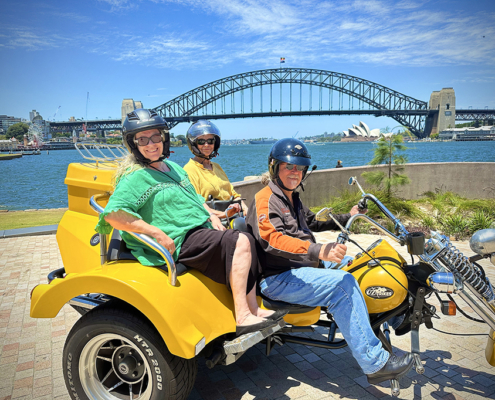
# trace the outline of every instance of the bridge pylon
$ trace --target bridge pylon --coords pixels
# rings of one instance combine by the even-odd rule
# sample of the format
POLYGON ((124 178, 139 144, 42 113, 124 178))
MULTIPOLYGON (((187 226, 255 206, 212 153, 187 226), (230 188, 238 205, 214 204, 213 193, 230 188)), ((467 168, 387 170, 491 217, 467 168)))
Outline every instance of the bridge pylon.
POLYGON ((435 91, 430 95, 429 108, 431 110, 438 110, 438 112, 428 116, 425 125, 425 131, 426 137, 434 133, 438 133, 446 129, 455 128, 456 109, 455 105, 456 99, 454 89, 450 87, 451 88, 444 88, 439 91, 435 91))

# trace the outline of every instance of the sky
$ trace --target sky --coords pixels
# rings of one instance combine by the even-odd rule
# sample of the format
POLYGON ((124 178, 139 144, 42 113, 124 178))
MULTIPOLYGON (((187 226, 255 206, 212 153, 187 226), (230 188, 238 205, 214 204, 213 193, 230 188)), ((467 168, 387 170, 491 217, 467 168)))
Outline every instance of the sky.
MULTIPOLYGON (((420 1, 366 0, 344 1, 304 0, 84 0, 28 0, 9 1, 3 0, 0 28, 0 114, 29 119, 29 111, 35 109, 47 120, 67 120, 72 116, 85 119, 120 118, 122 99, 129 98, 142 101, 145 108, 154 108, 192 89, 212 81, 239 73, 280 67, 280 56, 286 59, 285 67, 315 68, 348 74, 374 82, 423 101, 428 101, 432 92, 447 87, 454 87, 457 108, 495 108, 495 2, 491 0, 447 0, 420 1)), ((397 122, 386 117, 360 116, 314 116, 219 120, 215 121, 225 139, 244 138, 302 136, 343 131, 363 120, 371 129, 397 126, 397 122)), ((172 129, 175 134, 185 134, 189 124, 183 123, 172 129)))

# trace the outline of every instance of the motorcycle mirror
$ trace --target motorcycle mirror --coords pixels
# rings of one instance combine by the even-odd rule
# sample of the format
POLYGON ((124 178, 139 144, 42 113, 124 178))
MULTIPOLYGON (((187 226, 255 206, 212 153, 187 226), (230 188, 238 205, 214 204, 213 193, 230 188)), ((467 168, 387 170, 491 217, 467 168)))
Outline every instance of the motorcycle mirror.
POLYGON ((495 252, 495 229, 484 229, 476 232, 475 233, 470 240, 470 247, 472 251, 482 256, 487 256, 495 252))
POLYGON ((357 185, 359 189, 362 193, 364 196, 365 192, 364 191, 357 180, 357 178, 356 177, 353 177, 349 178, 348 184, 352 186, 355 185, 357 185))

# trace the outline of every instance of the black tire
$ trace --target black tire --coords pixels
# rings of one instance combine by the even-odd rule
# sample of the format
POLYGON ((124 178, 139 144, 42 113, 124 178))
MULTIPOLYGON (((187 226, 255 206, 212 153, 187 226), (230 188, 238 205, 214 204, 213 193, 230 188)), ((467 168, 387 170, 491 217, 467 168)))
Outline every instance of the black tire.
POLYGON ((63 370, 66 386, 72 399, 76 400, 103 400, 130 399, 130 389, 133 393, 132 400, 158 400, 164 399, 179 400, 186 399, 194 385, 197 371, 197 363, 195 359, 188 360, 172 355, 168 350, 163 340, 151 323, 136 312, 128 311, 108 305, 97 307, 79 319, 70 332, 65 343, 63 355, 63 370))

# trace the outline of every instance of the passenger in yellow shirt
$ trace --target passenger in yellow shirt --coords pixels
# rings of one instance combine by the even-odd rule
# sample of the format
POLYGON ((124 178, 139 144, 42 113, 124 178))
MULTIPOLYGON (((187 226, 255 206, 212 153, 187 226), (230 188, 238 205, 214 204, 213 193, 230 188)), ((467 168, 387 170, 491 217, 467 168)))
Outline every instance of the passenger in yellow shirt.
MULTIPOLYGON (((211 161, 211 159, 217 156, 220 145, 221 134, 217 127, 208 120, 199 120, 188 129, 186 137, 188 146, 194 156, 184 167, 188 175, 190 180, 197 192, 207 200, 210 195, 215 199, 226 201, 232 197, 241 202, 232 204, 232 209, 229 213, 229 217, 238 212, 242 209, 245 215, 247 215, 248 208, 244 202, 240 199, 241 195, 235 191, 226 174, 219 164, 211 161)), ((215 213, 220 218, 226 218, 225 212, 216 210, 215 213)))

